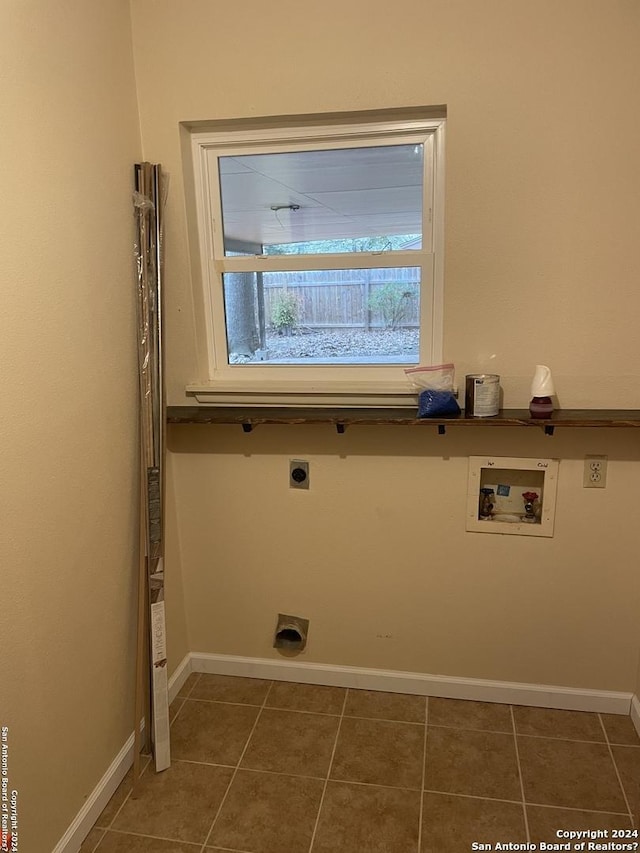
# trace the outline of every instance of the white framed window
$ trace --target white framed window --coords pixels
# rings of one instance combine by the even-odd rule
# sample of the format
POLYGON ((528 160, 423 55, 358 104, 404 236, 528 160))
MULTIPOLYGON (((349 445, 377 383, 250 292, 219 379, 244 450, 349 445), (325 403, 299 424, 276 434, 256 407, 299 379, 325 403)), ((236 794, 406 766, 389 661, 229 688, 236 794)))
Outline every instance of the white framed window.
POLYGON ((385 118, 384 113, 364 121, 322 123, 322 117, 293 123, 196 131, 191 136, 202 292, 198 301, 204 308, 208 381, 187 388, 201 401, 236 404, 413 404, 416 400, 403 371, 408 365, 438 363, 442 358, 444 194, 444 118, 385 118))

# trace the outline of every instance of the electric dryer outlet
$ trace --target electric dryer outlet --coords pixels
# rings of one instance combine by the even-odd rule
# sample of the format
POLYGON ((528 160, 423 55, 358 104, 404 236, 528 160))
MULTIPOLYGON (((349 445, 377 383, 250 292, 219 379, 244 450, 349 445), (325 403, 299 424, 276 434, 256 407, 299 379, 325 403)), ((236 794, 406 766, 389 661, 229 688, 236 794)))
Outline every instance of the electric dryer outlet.
POLYGON ((309 465, 308 461, 295 459, 290 461, 289 466, 289 484, 290 488, 301 489, 309 489, 309 465))

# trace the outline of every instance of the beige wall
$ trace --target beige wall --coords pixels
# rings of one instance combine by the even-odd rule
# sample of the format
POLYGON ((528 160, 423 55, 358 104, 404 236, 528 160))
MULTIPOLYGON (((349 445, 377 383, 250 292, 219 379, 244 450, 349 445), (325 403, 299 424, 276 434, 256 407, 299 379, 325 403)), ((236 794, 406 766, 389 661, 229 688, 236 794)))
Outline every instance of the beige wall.
POLYGON ((489 367, 503 376, 507 405, 525 405, 534 363, 541 361, 552 364, 562 406, 640 406, 635 325, 639 260, 634 245, 639 221, 635 190, 639 180, 640 119, 636 96, 640 75, 636 48, 640 31, 640 8, 628 0, 487 0, 401 0, 392 7, 363 0, 327 0, 321 4, 249 0, 239 14, 235 4, 196 0, 178 4, 168 0, 132 0, 137 79, 145 156, 163 161, 173 174, 168 229, 169 273, 173 277, 169 339, 171 357, 170 398, 180 403, 186 381, 206 378, 195 357, 194 326, 182 196, 178 122, 226 118, 441 104, 448 106, 446 220, 446 290, 445 357, 456 362, 459 376, 489 367))
POLYGON ((0 722, 9 726, 9 785, 19 791, 20 849, 32 853, 50 853, 133 730, 137 485, 135 308, 132 266, 133 225, 130 198, 132 165, 140 154, 128 3, 124 0, 46 2, 9 0, 0 8, 0 72, 2 195, 0 211, 1 302, 0 367, 2 382, 0 477, 0 722))
MULTIPOLYGON (((198 360, 197 318, 190 279, 178 123, 210 119, 447 104, 447 138, 445 356, 456 363, 459 376, 487 368, 502 374, 506 406, 525 406, 534 363, 551 364, 563 407, 640 407, 640 365, 637 346, 640 258, 637 249, 640 123, 638 108, 640 7, 626 0, 488 0, 402 0, 395 4, 329 0, 320 4, 251 0, 241 6, 204 0, 133 0, 134 46, 144 152, 173 173, 167 232, 168 336, 170 400, 185 403, 184 384, 205 377, 198 360)), ((278 610, 312 618, 307 660, 617 690, 633 690, 638 656, 636 617, 640 607, 639 538, 634 518, 640 461, 633 432, 569 432, 549 438, 532 431, 477 431, 437 438, 426 431, 384 427, 352 428, 339 437, 327 427, 265 427, 245 436, 238 427, 184 428, 172 431, 173 464, 191 649, 199 651, 272 657, 271 635, 278 610), (556 535, 550 540, 464 533, 467 455, 487 453, 562 457, 556 535), (605 492, 581 489, 584 452, 610 454, 609 483, 605 492), (286 483, 289 457, 310 458, 313 484, 309 493, 289 492, 286 483)))
POLYGON ((640 468, 633 433, 562 433, 552 438, 528 430, 525 439, 515 430, 480 431, 474 440, 466 429, 439 437, 433 430, 392 427, 349 427, 343 436, 327 427, 257 427, 249 436, 230 426, 174 428, 173 443, 191 647, 194 651, 277 658, 271 646, 277 612, 298 614, 311 619, 310 642, 301 660, 469 677, 627 691, 634 691, 638 653, 637 615, 639 604, 637 571, 638 531, 619 495, 633 496, 640 468), (554 455, 561 458, 555 536, 550 540, 464 532, 468 454, 554 455), (582 455, 593 451, 609 453, 609 482, 606 491, 582 490, 582 455), (308 492, 287 489, 288 458, 309 459, 311 486, 308 492))

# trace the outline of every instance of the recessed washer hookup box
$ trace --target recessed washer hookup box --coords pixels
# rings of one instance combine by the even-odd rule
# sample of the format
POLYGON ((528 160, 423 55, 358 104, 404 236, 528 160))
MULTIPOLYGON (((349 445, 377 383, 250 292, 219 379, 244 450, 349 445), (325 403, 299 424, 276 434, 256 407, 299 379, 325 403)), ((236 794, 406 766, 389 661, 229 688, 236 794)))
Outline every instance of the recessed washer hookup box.
POLYGON ((552 537, 554 530, 556 497, 559 463, 557 459, 542 458, 488 457, 471 456, 469 460, 469 469, 466 520, 466 530, 472 532, 495 533, 517 535, 552 537))

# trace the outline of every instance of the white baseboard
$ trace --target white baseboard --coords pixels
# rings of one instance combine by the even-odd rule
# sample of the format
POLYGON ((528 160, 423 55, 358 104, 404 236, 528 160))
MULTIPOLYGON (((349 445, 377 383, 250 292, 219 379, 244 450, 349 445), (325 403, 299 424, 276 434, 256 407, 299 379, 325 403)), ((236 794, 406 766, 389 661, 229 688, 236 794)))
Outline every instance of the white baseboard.
POLYGON ((173 701, 184 684, 192 670, 192 655, 187 653, 183 659, 174 671, 169 680, 168 685, 168 692, 169 704, 173 701))
POLYGON ((134 734, 133 731, 124 745, 86 801, 74 820, 54 849, 52 853, 77 853, 82 843, 106 806, 120 783, 133 763, 134 745, 134 734))
MULTIPOLYGON (((83 842, 133 763, 134 751, 134 733, 132 732, 121 750, 87 799, 76 817, 54 849, 52 853, 78 853, 83 842)), ((175 698, 191 671, 191 657, 188 653, 178 666, 169 680, 168 687, 169 703, 175 698)), ((141 732, 145 733, 143 719, 140 724, 141 732)))
POLYGON ((338 666, 285 660, 279 660, 201 653, 191 653, 191 671, 197 672, 240 676, 390 692, 552 708, 630 715, 632 693, 584 689, 558 686, 496 681, 408 672, 338 666))

